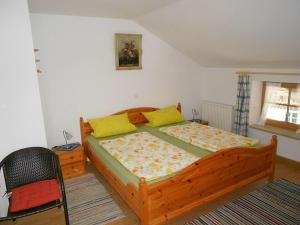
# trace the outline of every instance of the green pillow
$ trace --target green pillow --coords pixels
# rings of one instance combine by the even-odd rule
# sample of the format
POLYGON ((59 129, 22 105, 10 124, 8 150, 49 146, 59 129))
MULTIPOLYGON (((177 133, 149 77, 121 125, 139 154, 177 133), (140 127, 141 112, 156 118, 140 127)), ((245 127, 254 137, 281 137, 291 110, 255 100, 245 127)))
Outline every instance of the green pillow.
POLYGON ((93 119, 88 120, 89 124, 90 124, 94 131, 92 135, 97 138, 104 137, 112 136, 113 135, 122 134, 134 131, 137 129, 134 125, 129 122, 128 116, 127 112, 123 114, 110 116, 101 118, 93 119))
POLYGON ((176 106, 172 106, 165 108, 151 112, 143 112, 143 114, 149 122, 149 123, 145 124, 152 127, 156 127, 169 124, 180 122, 185 120, 185 119, 181 113, 177 110, 176 106))

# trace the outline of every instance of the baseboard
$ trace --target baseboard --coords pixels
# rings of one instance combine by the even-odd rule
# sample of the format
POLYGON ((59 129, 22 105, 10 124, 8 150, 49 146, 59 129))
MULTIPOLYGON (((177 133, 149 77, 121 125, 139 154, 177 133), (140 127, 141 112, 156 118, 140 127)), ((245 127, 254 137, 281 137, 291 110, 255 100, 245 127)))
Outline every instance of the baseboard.
POLYGON ((286 158, 282 156, 277 155, 276 158, 276 162, 281 163, 287 164, 292 167, 296 168, 300 168, 300 162, 298 161, 293 160, 288 158, 286 158))

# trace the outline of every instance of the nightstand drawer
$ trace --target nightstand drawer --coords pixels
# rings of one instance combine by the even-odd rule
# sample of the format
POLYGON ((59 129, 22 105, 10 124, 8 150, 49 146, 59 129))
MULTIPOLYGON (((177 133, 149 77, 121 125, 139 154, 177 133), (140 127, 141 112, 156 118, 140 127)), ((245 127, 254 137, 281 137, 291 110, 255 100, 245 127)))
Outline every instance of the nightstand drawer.
POLYGON ((82 151, 75 151, 73 152, 62 154, 59 155, 60 164, 63 165, 65 165, 70 164, 75 162, 84 161, 85 159, 84 152, 82 151))
POLYGON ((65 165, 60 168, 62 168, 62 172, 64 179, 68 179, 69 178, 78 176, 84 173, 85 173, 85 163, 83 162, 77 162, 79 163, 68 164, 70 165, 65 165))
POLYGON ((71 151, 61 151, 57 150, 54 146, 53 150, 57 155, 59 158, 61 168, 64 179, 66 179, 74 177, 79 176, 85 173, 86 158, 83 147, 80 144, 80 146, 71 151))

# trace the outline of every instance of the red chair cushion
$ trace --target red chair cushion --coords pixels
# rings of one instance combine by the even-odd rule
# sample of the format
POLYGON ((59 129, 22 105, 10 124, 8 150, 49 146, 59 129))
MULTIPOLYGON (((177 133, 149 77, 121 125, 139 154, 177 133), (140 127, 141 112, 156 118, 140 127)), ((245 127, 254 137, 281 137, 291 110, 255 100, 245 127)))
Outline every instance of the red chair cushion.
POLYGON ((41 181, 29 184, 16 188, 11 191, 12 193, 10 207, 9 211, 12 212, 16 212, 21 211, 43 205, 50 202, 57 200, 61 198, 61 194, 59 186, 57 180, 54 179, 50 180, 41 181))

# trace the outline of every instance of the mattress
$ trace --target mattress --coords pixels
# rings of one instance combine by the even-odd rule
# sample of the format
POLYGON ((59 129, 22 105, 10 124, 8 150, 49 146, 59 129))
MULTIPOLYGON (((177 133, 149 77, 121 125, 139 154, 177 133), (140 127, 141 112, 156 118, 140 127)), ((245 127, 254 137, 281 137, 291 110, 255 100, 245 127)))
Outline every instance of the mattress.
POLYGON ((159 130, 169 135, 191 144, 201 148, 206 149, 210 151, 215 152, 223 149, 235 147, 253 147, 257 146, 260 142, 258 139, 246 137, 239 135, 234 134, 217 128, 208 126, 193 122, 194 123, 190 123, 182 125, 176 125, 160 128, 159 130))
POLYGON ((140 178, 145 178, 146 181, 150 181, 173 174, 187 167, 200 159, 200 158, 186 151, 147 132, 140 132, 132 134, 128 134, 124 136, 110 140, 104 140, 99 142, 100 145, 132 173, 140 178))
MULTIPOLYGON (((94 155, 98 157, 110 170, 112 172, 125 184, 131 183, 137 187, 138 187, 139 183, 139 178, 132 173, 117 160, 100 145, 99 146, 99 141, 114 139, 128 135, 129 134, 123 135, 117 135, 107 138, 96 138, 91 135, 87 135, 87 140, 91 148, 90 148, 94 155)), ((143 126, 138 127, 137 131, 131 133, 142 132, 148 132, 153 135, 186 151, 194 155, 199 158, 201 158, 212 153, 208 151, 185 142, 161 132, 158 128, 154 128, 143 125, 143 126)), ((154 179, 147 181, 148 184, 152 184, 157 182, 163 180, 167 179, 177 174, 179 171, 169 174, 165 176, 154 179)), ((176 124, 180 125, 185 124, 190 122, 182 122, 176 124)))

